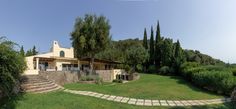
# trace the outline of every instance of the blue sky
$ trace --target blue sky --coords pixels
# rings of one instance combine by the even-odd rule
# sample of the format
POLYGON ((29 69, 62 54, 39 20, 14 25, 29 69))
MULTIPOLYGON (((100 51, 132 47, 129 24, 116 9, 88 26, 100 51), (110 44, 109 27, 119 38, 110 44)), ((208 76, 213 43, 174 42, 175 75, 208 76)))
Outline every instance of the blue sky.
POLYGON ((111 34, 114 40, 117 40, 131 38, 137 38, 142 39, 143 35, 143 31, 145 27, 148 29, 148 33, 150 33, 150 26, 156 27, 157 20, 160 20, 161 30, 161 34, 165 37, 169 37, 175 40, 179 39, 184 49, 195 49, 227 62, 236 63, 236 18, 236 0, 36 0, 0 0, 0 36, 5 36, 9 39, 14 41, 28 49, 35 45, 40 52, 44 52, 49 51, 49 49, 53 40, 58 40, 62 46, 69 47, 71 46, 70 36, 70 32, 72 32, 76 17, 81 17, 87 14, 105 15, 109 19, 111 27, 111 34))

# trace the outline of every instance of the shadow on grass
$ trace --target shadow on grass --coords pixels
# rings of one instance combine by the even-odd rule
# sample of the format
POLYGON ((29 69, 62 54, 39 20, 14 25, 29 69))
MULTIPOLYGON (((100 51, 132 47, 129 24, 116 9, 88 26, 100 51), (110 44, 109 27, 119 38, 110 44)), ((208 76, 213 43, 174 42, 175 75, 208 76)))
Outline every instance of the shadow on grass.
POLYGON ((1 99, 0 100, 0 109, 16 109, 17 103, 19 101, 23 99, 23 95, 26 93, 20 93, 17 95, 12 95, 8 97, 4 97, 1 99))

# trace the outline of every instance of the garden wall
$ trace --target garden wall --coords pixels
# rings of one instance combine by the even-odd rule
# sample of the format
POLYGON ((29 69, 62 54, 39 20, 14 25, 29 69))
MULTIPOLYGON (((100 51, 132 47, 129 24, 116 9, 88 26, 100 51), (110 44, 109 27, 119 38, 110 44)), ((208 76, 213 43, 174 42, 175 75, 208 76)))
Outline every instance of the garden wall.
POLYGON ((47 79, 55 82, 56 84, 63 85, 67 83, 71 83, 78 82, 80 77, 82 77, 79 75, 81 74, 77 72, 65 71, 39 71, 39 75, 47 79))

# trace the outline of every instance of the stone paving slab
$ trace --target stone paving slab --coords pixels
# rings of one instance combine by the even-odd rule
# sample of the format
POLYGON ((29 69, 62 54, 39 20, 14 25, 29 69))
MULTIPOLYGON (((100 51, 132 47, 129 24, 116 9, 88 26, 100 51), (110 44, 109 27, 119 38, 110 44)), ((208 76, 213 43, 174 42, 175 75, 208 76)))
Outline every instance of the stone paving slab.
POLYGON ((212 99, 206 100, 151 100, 145 99, 147 100, 142 99, 138 99, 125 97, 120 96, 108 95, 95 92, 87 91, 80 91, 65 89, 64 92, 68 92, 69 93, 83 95, 95 97, 107 100, 118 102, 126 103, 135 105, 144 106, 192 106, 203 105, 214 104, 218 104, 228 102, 232 101, 231 100, 230 98, 212 99))
POLYGON ((167 100, 167 102, 169 105, 170 106, 175 106, 177 105, 173 102, 175 101, 167 100))
POLYGON ((111 96, 105 99, 112 101, 117 97, 115 96, 111 96))
POLYGON ((113 100, 119 102, 124 98, 119 96, 118 96, 113 100))
POLYGON ((169 106, 167 102, 165 101, 167 100, 160 100, 161 107, 162 106, 169 106))
POLYGON ((128 104, 136 104, 137 99, 131 98, 130 100, 129 98, 128 104))
POLYGON ((154 106, 160 106, 161 105, 159 101, 160 100, 152 100, 153 107, 154 106))
POLYGON ((144 105, 147 106, 152 106, 152 100, 145 100, 144 105))
POLYGON ((110 95, 104 95, 100 98, 104 99, 108 98, 110 95))
POLYGON ((129 98, 125 97, 120 101, 123 103, 127 103, 129 100, 129 98))

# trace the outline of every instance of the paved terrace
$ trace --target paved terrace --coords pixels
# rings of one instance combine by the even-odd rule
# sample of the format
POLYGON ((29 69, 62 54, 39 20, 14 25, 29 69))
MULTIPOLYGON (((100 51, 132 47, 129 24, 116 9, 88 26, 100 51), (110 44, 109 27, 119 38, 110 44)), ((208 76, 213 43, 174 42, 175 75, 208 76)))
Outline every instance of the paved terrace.
POLYGON ((199 106, 203 105, 218 104, 229 102, 231 102, 231 99, 229 98, 214 99, 202 100, 157 100, 143 99, 139 99, 126 97, 110 95, 103 94, 89 91, 81 91, 65 89, 64 92, 66 92, 74 94, 89 96, 98 98, 110 101, 125 103, 133 105, 144 106, 199 106))

